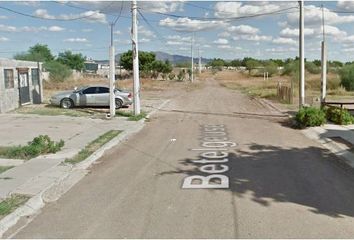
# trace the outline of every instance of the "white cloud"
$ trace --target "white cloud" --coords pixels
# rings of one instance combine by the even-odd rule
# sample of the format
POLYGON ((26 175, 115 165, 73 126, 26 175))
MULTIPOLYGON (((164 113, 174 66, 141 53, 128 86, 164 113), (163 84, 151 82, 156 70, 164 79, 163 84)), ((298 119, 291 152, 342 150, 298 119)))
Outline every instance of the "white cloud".
POLYGON ((45 9, 37 9, 34 13, 35 16, 42 18, 51 19, 55 19, 55 17, 51 15, 49 15, 47 10, 45 9))
POLYGON ((237 26, 232 26, 227 28, 228 31, 231 32, 238 34, 247 34, 245 35, 257 34, 259 31, 259 29, 248 25, 241 25, 237 26))
POLYGON ((0 25, 0 32, 16 32, 17 30, 17 28, 13 26, 9 26, 1 24, 0 25))
MULTIPOLYGON (((299 29, 297 28, 288 28, 288 27, 280 31, 280 36, 286 38, 298 38, 299 36, 299 29)), ((311 28, 304 28, 304 35, 307 36, 311 36, 315 34, 315 30, 311 28)))
POLYGON ((276 47, 278 48, 268 48, 264 50, 267 52, 276 53, 280 53, 295 52, 299 50, 296 48, 280 47, 276 47))
POLYGON ((344 48, 346 49, 342 49, 341 51, 347 53, 353 53, 354 52, 354 48, 344 48))
POLYGON ((350 0, 352 1, 343 0, 339 0, 337 4, 337 8, 342 10, 349 11, 353 11, 354 9, 354 1, 350 0))
POLYGON ((218 46, 217 47, 217 48, 222 49, 231 49, 231 46, 229 45, 220 45, 218 46))
POLYGON ((143 38, 139 39, 139 42, 142 43, 146 43, 152 41, 150 39, 146 38, 143 38))
POLYGON ((156 36, 153 32, 149 30, 144 28, 143 26, 139 26, 138 28, 138 32, 139 36, 148 37, 150 37, 155 38, 156 36))
POLYGON ((182 37, 179 35, 171 35, 167 36, 167 39, 172 40, 184 42, 189 42, 191 41, 191 37, 182 37))
POLYGON ((145 11, 152 12, 169 13, 174 12, 178 12, 176 11, 182 12, 183 10, 184 3, 182 1, 178 2, 160 1, 142 1, 140 2, 139 3, 140 7, 145 11))
POLYGON ((217 40, 213 42, 216 44, 225 45, 229 43, 230 42, 226 39, 220 38, 217 40))
POLYGON ((297 5, 293 3, 277 3, 273 2, 273 3, 265 1, 263 2, 257 1, 253 1, 251 2, 244 3, 240 2, 220 2, 216 3, 214 8, 216 17, 227 18, 239 17, 244 16, 257 14, 261 13, 270 12, 276 11, 282 9, 283 6, 289 7, 297 5))
POLYGON ((16 6, 17 5, 21 5, 26 6, 36 7, 40 6, 40 2, 38 1, 15 1, 16 6))
POLYGON ((219 32, 217 36, 219 37, 226 38, 231 36, 231 34, 227 32, 221 32, 220 34, 219 32))
POLYGON ((260 41, 264 42, 273 40, 271 36, 261 35, 239 35, 241 36, 237 36, 233 37, 233 40, 238 40, 255 41, 260 42, 260 41))
POLYGON ((85 38, 69 38, 62 41, 67 42, 71 42, 82 43, 87 42, 89 41, 85 38))
POLYGON ((8 17, 6 16, 0 15, 0 19, 3 20, 4 19, 8 19, 8 17))
POLYGON ((5 37, 0 37, 0 42, 10 41, 9 40, 9 39, 5 37))
POLYGON ((297 43, 296 41, 290 38, 284 38, 280 37, 275 39, 274 38, 273 43, 280 44, 296 45, 297 43))
POLYGON ((66 29, 59 26, 52 26, 48 28, 48 31, 54 32, 58 32, 63 31, 66 29))
POLYGON ((35 16, 48 19, 59 19, 64 20, 77 19, 81 19, 86 20, 90 22, 95 22, 106 23, 106 15, 97 11, 88 11, 78 14, 72 14, 68 15, 66 14, 62 14, 59 16, 50 15, 46 9, 37 9, 34 13, 35 16))
POLYGON ((211 45, 207 44, 205 44, 201 47, 207 48, 211 48, 211 45))
POLYGON ((160 19, 159 25, 162 26, 171 28, 175 30, 175 31, 188 32, 193 32, 197 31, 206 30, 223 27, 227 25, 224 22, 220 21, 210 21, 194 20, 187 18, 180 18, 176 19, 166 18, 161 20, 160 19))
MULTIPOLYGON (((308 26, 320 25, 322 22, 322 8, 313 5, 309 5, 305 7, 304 15, 305 23, 308 26)), ((333 25, 344 23, 350 23, 354 22, 354 16, 352 15, 338 15, 337 13, 333 12, 326 8, 324 8, 324 15, 326 23, 326 24, 333 25)), ((287 14, 288 22, 291 26, 295 26, 298 24, 299 14, 296 12, 292 13, 287 14)))
POLYGON ((94 30, 92 29, 82 29, 82 32, 92 32, 94 30))

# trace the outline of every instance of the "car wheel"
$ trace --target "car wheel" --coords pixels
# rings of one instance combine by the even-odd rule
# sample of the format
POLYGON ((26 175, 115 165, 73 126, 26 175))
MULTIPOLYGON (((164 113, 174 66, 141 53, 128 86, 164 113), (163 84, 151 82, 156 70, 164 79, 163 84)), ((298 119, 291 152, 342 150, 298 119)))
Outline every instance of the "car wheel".
POLYGON ((123 105, 123 104, 122 100, 118 99, 115 100, 116 109, 118 109, 122 107, 123 105))
POLYGON ((61 108, 68 109, 73 107, 74 105, 73 101, 72 100, 68 98, 63 98, 65 99, 61 100, 60 104, 61 108))

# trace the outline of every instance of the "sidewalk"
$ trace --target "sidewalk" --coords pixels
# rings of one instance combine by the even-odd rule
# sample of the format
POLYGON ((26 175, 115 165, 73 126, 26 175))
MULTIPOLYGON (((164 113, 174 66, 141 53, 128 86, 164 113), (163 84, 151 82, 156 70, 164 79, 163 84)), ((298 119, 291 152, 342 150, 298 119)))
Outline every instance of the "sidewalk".
MULTIPOLYGON (((300 131, 309 138, 318 142, 324 147, 343 160, 347 164, 354 169, 354 124, 345 126, 333 124, 328 123, 322 126, 316 127, 311 127, 300 131)), ((289 110, 284 108, 281 104, 276 103, 276 105, 268 100, 262 99, 264 101, 272 108, 284 114, 288 114, 289 110)))
POLYGON ((302 130, 305 136, 309 137, 309 138, 317 141, 330 151, 345 161, 350 167, 354 168, 354 125, 343 126, 331 124, 326 124, 320 127, 314 127, 302 130))
POLYGON ((36 157, 27 161, 8 159, 0 159, 0 166, 14 166, 14 167, 0 174, 0 199, 4 199, 12 193, 35 195, 42 190, 44 186, 56 181, 65 171, 69 171, 71 166, 65 165, 55 168, 67 158, 71 158, 87 145, 87 144, 106 132, 110 130, 119 130, 126 132, 136 127, 140 123, 125 120, 125 118, 118 118, 111 120, 91 119, 80 117, 52 116, 44 116, 17 114, 4 114, 0 116, 0 146, 9 146, 24 145, 38 135, 48 135, 53 141, 65 140, 65 145, 59 153, 36 157))

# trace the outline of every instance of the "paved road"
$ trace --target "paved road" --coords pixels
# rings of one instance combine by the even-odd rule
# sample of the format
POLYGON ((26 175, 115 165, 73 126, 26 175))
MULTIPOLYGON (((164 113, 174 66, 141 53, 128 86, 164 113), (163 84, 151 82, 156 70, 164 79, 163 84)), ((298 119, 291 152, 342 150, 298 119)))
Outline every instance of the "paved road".
MULTIPOLYGON (((176 98, 153 118, 142 131, 123 144, 114 148, 103 157, 101 163, 95 166, 90 174, 55 203, 48 204, 33 221, 14 236, 16 238, 349 238, 354 238, 354 176, 352 172, 334 163, 335 157, 326 153, 320 146, 304 137, 301 133, 280 124, 272 111, 266 109, 260 104, 237 92, 223 88, 210 79, 204 88, 186 93, 176 98), (217 146, 227 149, 223 152, 217 152, 218 156, 227 154, 225 162, 207 167, 205 163, 196 163, 202 153, 212 152, 205 140, 210 140, 210 131, 218 133, 238 145, 221 143, 217 146), (203 176, 211 175, 218 171, 224 178, 215 177, 209 181, 196 179, 190 183, 194 186, 203 183, 208 187, 219 187, 224 183, 220 179, 229 180, 229 188, 182 189, 182 185, 187 177, 202 175, 201 169, 208 172, 203 176), (196 148, 203 148, 208 150, 190 150, 196 148)), ((219 161, 215 153, 209 153, 207 161, 219 161), (215 160, 209 157, 214 154, 215 160)))

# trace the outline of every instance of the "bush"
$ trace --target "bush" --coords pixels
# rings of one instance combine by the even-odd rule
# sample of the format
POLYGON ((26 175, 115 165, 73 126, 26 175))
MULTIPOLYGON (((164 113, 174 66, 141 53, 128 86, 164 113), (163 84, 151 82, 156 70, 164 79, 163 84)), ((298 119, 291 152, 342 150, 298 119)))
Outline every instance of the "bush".
POLYGON ((169 80, 171 80, 171 81, 175 79, 175 74, 173 72, 168 75, 169 80))
POLYGON ((318 74, 322 71, 321 70, 315 63, 311 62, 306 62, 305 65, 306 70, 310 73, 313 74, 318 74))
POLYGON ((320 126, 326 122, 326 116, 325 112, 321 109, 316 108, 312 107, 304 107, 300 109, 295 118, 297 122, 300 127, 309 127, 320 126))
POLYGON ((268 61, 265 66, 265 72, 268 72, 269 76, 270 77, 277 73, 278 71, 278 67, 276 63, 272 61, 268 61))
POLYGON ((38 156, 42 154, 53 153, 55 153, 61 150, 61 149, 64 145, 64 141, 62 140, 56 143, 49 138, 49 136, 45 135, 41 135, 37 137, 36 137, 30 142, 28 142, 28 145, 24 146, 20 146, 4 148, 0 149, 0 155, 9 158, 30 159, 38 156))
POLYGON ((349 64, 351 65, 345 65, 340 72, 341 83, 346 90, 349 91, 354 91, 354 64, 349 64))
POLYGON ((328 120, 336 124, 344 125, 353 124, 354 122, 354 118, 346 109, 342 109, 338 107, 331 107, 333 106, 326 108, 326 115, 328 120))
POLYGON ((44 68, 50 73, 49 76, 50 80, 56 82, 64 82, 65 80, 71 76, 72 72, 69 67, 57 61, 49 61, 51 62, 47 62, 44 64, 44 68))
POLYGON ((180 81, 184 81, 185 75, 185 70, 183 69, 181 70, 180 70, 177 76, 177 80, 180 81))

